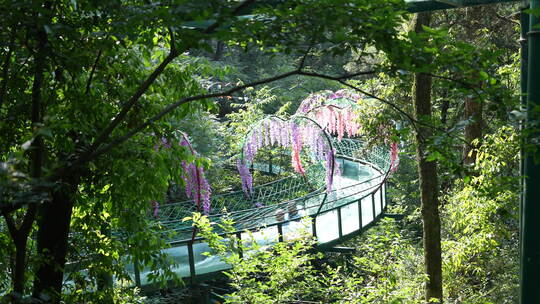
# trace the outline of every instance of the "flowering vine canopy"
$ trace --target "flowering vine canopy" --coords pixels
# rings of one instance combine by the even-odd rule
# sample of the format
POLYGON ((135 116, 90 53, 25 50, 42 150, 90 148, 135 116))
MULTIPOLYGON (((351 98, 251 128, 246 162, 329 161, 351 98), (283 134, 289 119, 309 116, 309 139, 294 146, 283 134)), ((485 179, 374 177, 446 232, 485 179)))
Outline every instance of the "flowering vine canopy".
MULTIPOLYGON (((237 160, 237 167, 241 177, 243 190, 246 195, 250 195, 253 187, 253 180, 248 166, 253 163, 255 155, 261 148, 275 146, 291 149, 291 164, 295 172, 305 176, 305 170, 302 164, 300 154, 303 148, 308 147, 312 159, 325 164, 327 175, 326 181, 327 191, 332 191, 333 177, 339 168, 335 162, 335 153, 329 135, 335 135, 338 141, 342 140, 345 135, 351 138, 359 136, 360 132, 360 126, 357 113, 358 103, 361 99, 360 95, 347 90, 341 90, 334 92, 326 91, 308 96, 300 105, 296 113, 288 120, 275 116, 269 116, 256 123, 246 137, 242 150, 242 158, 237 160)), ((390 172, 394 172, 397 168, 398 160, 398 150, 397 143, 391 143, 391 159, 390 172)))
MULTIPOLYGON (((326 190, 331 192, 333 183, 333 176, 339 173, 339 167, 336 162, 336 152, 333 146, 330 136, 334 134, 339 142, 346 136, 350 138, 359 137, 361 127, 358 121, 358 103, 362 100, 359 94, 346 90, 340 90, 335 92, 329 91, 310 95, 302 101, 296 113, 287 120, 277 116, 268 116, 255 124, 245 138, 240 157, 236 163, 242 182, 242 189, 246 196, 252 196, 253 180, 249 167, 254 162, 255 156, 263 147, 280 147, 291 150, 291 165, 295 172, 306 178, 306 170, 302 162, 301 153, 307 154, 313 162, 324 164, 326 171, 326 190)), ((182 160, 183 178, 187 197, 193 199, 198 210, 208 214, 211 208, 210 203, 211 188, 205 176, 204 168, 195 161, 188 162, 182 160)), ((390 147, 390 167, 389 174, 395 172, 399 163, 397 142, 391 142, 390 147)), ((180 132, 178 145, 185 147, 196 160, 197 154, 185 133, 180 132)), ((164 136, 155 146, 156 151, 162 148, 171 148, 172 143, 164 136)), ((159 205, 155 200, 152 204, 154 217, 158 215, 159 205)))
POLYGON ((333 175, 335 168, 335 153, 331 141, 328 136, 318 124, 313 120, 306 117, 298 116, 294 116, 288 120, 283 119, 276 116, 270 116, 256 123, 246 137, 244 143, 242 150, 242 157, 237 160, 237 167, 241 177, 242 183, 242 188, 245 194, 249 196, 252 190, 252 177, 248 167, 253 163, 255 155, 261 148, 274 146, 291 149, 291 164, 295 172, 300 174, 305 177, 306 171, 302 163, 300 155, 304 146, 309 147, 310 157, 317 162, 324 162, 327 169, 327 189, 331 189, 333 175))

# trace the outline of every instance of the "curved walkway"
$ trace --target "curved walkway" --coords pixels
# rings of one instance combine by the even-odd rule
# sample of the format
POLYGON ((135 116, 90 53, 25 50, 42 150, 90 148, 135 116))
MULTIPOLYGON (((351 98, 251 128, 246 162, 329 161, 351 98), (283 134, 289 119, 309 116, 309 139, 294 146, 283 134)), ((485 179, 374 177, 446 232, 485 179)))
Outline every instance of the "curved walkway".
MULTIPOLYGON (((360 140, 344 139, 334 143, 341 174, 334 176, 334 190, 327 194, 324 184, 325 177, 318 170, 308 173, 310 184, 306 184, 305 180, 297 177, 290 177, 271 183, 256 187, 252 198, 246 198, 241 191, 212 197, 213 210, 221 210, 220 207, 227 206, 229 216, 235 220, 237 231, 233 233, 242 239, 247 239, 249 229, 257 242, 262 245, 269 245, 276 242, 289 240, 297 236, 301 228, 316 236, 319 246, 331 246, 360 233, 378 220, 382 215, 386 207, 386 180, 390 165, 389 150, 377 147, 367 148, 360 140), (311 217, 311 226, 306 228, 301 220, 305 216, 311 217), (252 208, 256 202, 264 206, 252 208)), ((219 257, 202 255, 211 250, 202 238, 191 239, 191 225, 181 222, 182 218, 191 214, 193 202, 181 202, 163 206, 158 219, 166 229, 163 233, 172 247, 162 250, 177 262, 178 266, 171 269, 183 278, 189 278, 193 281, 203 280, 216 273, 229 268, 219 257)), ((128 269, 133 276, 137 285, 142 286, 150 284, 148 279, 149 269, 141 269, 135 264, 128 269)), ((219 221, 222 214, 212 212, 209 216, 213 222, 219 221)))

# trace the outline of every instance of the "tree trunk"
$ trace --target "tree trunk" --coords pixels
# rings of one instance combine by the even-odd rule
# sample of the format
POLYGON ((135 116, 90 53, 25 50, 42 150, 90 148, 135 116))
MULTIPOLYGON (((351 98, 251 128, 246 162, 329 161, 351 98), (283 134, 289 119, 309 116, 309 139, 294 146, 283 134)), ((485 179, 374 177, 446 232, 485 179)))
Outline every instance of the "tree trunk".
POLYGON ((25 215, 24 219, 19 228, 17 226, 11 215, 5 213, 4 217, 10 235, 15 247, 15 255, 11 257, 12 270, 11 275, 13 288, 13 292, 21 296, 24 294, 25 284, 25 273, 26 271, 27 241, 34 221, 36 208, 32 207, 31 206, 25 215))
POLYGON ((463 153, 464 165, 473 165, 476 161, 476 152, 475 150, 479 145, 472 142, 477 139, 480 140, 482 137, 482 127, 483 123, 482 116, 482 103, 475 98, 467 98, 465 101, 464 119, 471 120, 465 127, 464 133, 467 144, 464 145, 463 153))
POLYGON ((52 194, 52 200, 41 205, 38 216, 37 253, 40 260, 36 273, 36 277, 34 281, 33 296, 44 300, 48 303, 59 303, 61 296, 61 292, 68 245, 68 237, 70 226, 74 195, 77 188, 77 181, 67 185, 59 186, 55 188, 52 194))
MULTIPOLYGON (((476 154, 475 149, 479 146, 472 143, 475 139, 481 140, 482 136, 482 128, 483 124, 482 115, 482 102, 479 97, 474 96, 465 98, 463 119, 471 121, 465 126, 464 133, 466 143, 463 148, 463 161, 464 165, 473 165, 476 161, 476 154)), ((467 7, 463 22, 466 30, 466 34, 465 41, 469 43, 473 43, 481 38, 481 25, 479 22, 487 12, 486 12, 485 7, 479 6, 474 7, 467 7)), ((473 78, 479 79, 478 73, 473 78)), ((481 82, 477 83, 481 86, 481 82)))
MULTIPOLYGON (((435 297, 442 304, 442 271, 440 223, 439 211, 437 165, 435 161, 428 161, 426 153, 427 151, 428 139, 432 136, 432 132, 430 128, 425 126, 418 126, 417 136, 417 149, 418 167, 420 180, 421 203, 423 226, 423 238, 425 270, 428 278, 425 297, 428 302, 435 297)), ((416 116, 417 119, 430 118, 432 114, 431 95, 432 80, 430 76, 422 73, 416 73, 414 79, 413 90, 413 94, 416 116)), ((429 26, 431 15, 430 13, 420 13, 415 17, 414 28, 417 33, 423 31, 422 25, 429 26)))
POLYGON ((26 261, 27 247, 26 249, 27 241, 27 235, 23 236, 25 237, 14 239, 15 247, 15 260, 13 274, 13 291, 21 295, 25 294, 24 293, 25 280, 24 277, 26 270, 26 261))
POLYGON ((216 49, 214 55, 212 59, 214 61, 220 61, 222 57, 225 45, 223 41, 218 40, 216 43, 216 49))

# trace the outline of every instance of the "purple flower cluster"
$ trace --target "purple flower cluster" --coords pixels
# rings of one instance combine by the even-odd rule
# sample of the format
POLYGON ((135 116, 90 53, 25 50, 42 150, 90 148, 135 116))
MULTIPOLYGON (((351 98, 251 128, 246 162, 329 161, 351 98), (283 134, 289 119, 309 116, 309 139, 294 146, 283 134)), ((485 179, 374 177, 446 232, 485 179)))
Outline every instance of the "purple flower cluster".
POLYGON ((292 139, 292 156, 291 158, 293 167, 296 172, 301 174, 301 175, 305 176, 305 171, 301 163, 300 154, 302 147, 303 142, 301 129, 295 122, 290 122, 291 135, 292 139))
POLYGON ((242 184, 242 189, 244 193, 248 196, 252 193, 253 181, 252 176, 246 164, 239 158, 237 160, 237 168, 239 172, 241 178, 242 184))
POLYGON ((155 200, 151 202, 153 210, 153 215, 154 217, 158 217, 159 209, 159 203, 155 200))
MULTIPOLYGON (((185 190, 188 198, 193 198, 196 203, 197 210, 200 211, 201 207, 205 214, 209 214, 211 207, 211 188, 205 176, 204 169, 202 166, 197 166, 195 162, 186 163, 185 161, 182 161, 183 172, 182 177, 185 183, 185 190)), ((196 156, 196 151, 194 150, 185 133, 181 133, 182 138, 179 144, 185 147, 190 151, 192 155, 196 156)))
POLYGON ((249 196, 252 190, 252 176, 248 168, 253 161, 256 154, 262 147, 269 146, 276 146, 287 147, 291 146, 290 131, 289 123, 276 117, 269 117, 259 122, 251 131, 246 138, 243 149, 243 159, 237 161, 237 166, 242 182, 242 188, 245 194, 249 196))
POLYGON ((161 147, 162 149, 162 147, 167 149, 171 148, 171 144, 170 143, 166 137, 162 137, 160 141, 155 144, 153 148, 157 153, 161 147))
POLYGON ((259 149, 266 146, 274 146, 289 147, 291 143, 290 136, 290 129, 287 122, 275 117, 270 117, 263 120, 253 128, 253 130, 248 135, 245 142, 243 150, 243 156, 246 164, 253 162, 254 157, 259 149))
POLYGON ((390 172, 393 173, 397 170, 399 163, 398 150, 398 146, 396 142, 392 142, 391 145, 390 165, 390 172))
POLYGON ((356 122, 353 105, 360 99, 360 96, 348 90, 340 90, 335 92, 327 91, 316 94, 312 94, 302 102, 296 113, 302 115, 307 115, 313 118, 320 124, 322 128, 326 130, 331 134, 336 134, 340 142, 346 133, 350 137, 359 135, 360 125, 356 122), (350 100, 350 105, 341 105, 342 102, 335 100, 342 98, 350 100))
POLYGON ((344 137, 345 133, 350 137, 358 136, 360 129, 360 125, 356 121, 354 112, 352 106, 342 107, 342 108, 332 105, 322 105, 310 112, 313 113, 314 119, 320 124, 322 128, 326 130, 331 134, 337 135, 339 142, 344 137))
POLYGON ((321 106, 340 102, 335 99, 343 99, 341 98, 349 99, 352 103, 356 103, 361 99, 359 95, 349 90, 343 89, 335 92, 330 91, 326 91, 310 94, 307 98, 303 100, 298 109, 296 113, 299 114, 306 114, 316 108, 321 106), (336 100, 335 102, 332 101, 336 100))

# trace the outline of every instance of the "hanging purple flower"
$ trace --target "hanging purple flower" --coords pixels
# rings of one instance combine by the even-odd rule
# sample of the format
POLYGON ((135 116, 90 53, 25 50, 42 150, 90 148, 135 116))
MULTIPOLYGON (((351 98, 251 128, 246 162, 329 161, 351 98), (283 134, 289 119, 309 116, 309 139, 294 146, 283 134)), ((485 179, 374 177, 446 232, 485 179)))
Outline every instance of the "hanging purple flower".
MULTIPOLYGON (((189 198, 193 198, 196 204, 197 210, 202 210, 205 214, 209 214, 211 207, 211 188, 205 176, 204 170, 202 166, 197 166, 195 162, 187 163, 183 160, 181 164, 183 171, 182 178, 185 183, 186 196, 189 198)), ((194 150, 185 133, 181 133, 182 137, 179 143, 182 146, 188 148, 192 155, 196 156, 196 151, 194 150)))
POLYGON ((242 189, 244 193, 248 196, 252 193, 253 181, 252 176, 248 168, 245 163, 244 164, 240 158, 238 158, 237 161, 237 168, 239 172, 241 178, 242 184, 242 189))
POLYGON ((299 126, 293 122, 291 122, 290 127, 291 127, 292 147, 292 165, 295 171, 300 174, 305 175, 305 171, 301 163, 300 154, 302 147, 302 137, 299 126))
POLYGON ((151 202, 153 209, 153 215, 154 217, 158 217, 159 207, 159 203, 155 200, 151 202))
POLYGON ((392 142, 391 147, 390 167, 390 172, 393 173, 398 170, 397 169, 399 164, 398 150, 398 146, 396 142, 392 142))
POLYGON ((333 176, 334 174, 332 166, 334 166, 334 170, 335 168, 336 162, 335 164, 334 152, 332 151, 327 151, 326 156, 326 174, 327 172, 326 180, 327 192, 331 192, 333 185, 333 176))
POLYGON ((169 149, 170 147, 171 149, 171 145, 168 141, 166 137, 162 137, 161 140, 161 145, 164 147, 169 149))
POLYGON ((253 145, 251 141, 248 141, 245 146, 244 149, 244 159, 247 160, 245 161, 250 163, 253 161, 255 153, 254 152, 253 145))

